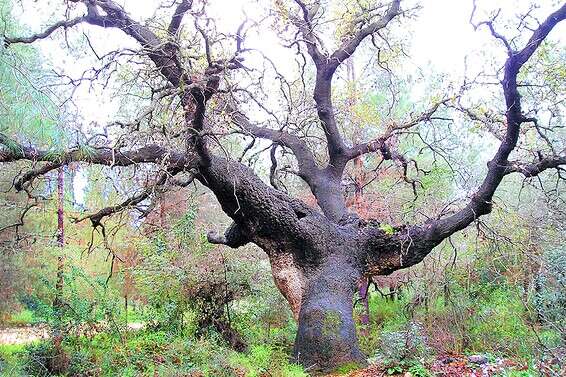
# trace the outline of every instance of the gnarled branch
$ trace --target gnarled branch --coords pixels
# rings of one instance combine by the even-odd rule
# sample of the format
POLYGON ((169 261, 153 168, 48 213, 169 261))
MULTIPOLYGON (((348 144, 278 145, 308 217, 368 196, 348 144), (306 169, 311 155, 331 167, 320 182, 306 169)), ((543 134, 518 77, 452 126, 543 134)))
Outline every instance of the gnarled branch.
POLYGON ((379 227, 369 226, 365 230, 366 236, 368 272, 378 274, 387 273, 419 263, 435 246, 454 233, 465 228, 480 217, 491 212, 493 195, 505 176, 513 172, 519 172, 530 177, 550 168, 555 168, 566 162, 564 158, 559 156, 542 158, 538 162, 526 165, 508 161, 508 157, 515 148, 518 142, 520 127, 526 120, 521 110, 521 97, 518 90, 517 77, 519 71, 554 27, 566 18, 566 3, 561 8, 550 15, 533 33, 523 49, 512 53, 506 60, 502 85, 507 109, 506 116, 507 129, 496 153, 488 165, 488 171, 482 183, 466 206, 452 215, 430 220, 422 225, 396 229, 391 237, 384 236, 384 232, 379 227))
POLYGON ((339 65, 352 55, 363 40, 369 36, 386 27, 390 21, 400 14, 400 6, 401 0, 393 0, 385 14, 377 20, 371 23, 355 33, 354 36, 347 40, 330 56, 327 68, 327 75, 332 75, 339 65))
POLYGON ((168 27, 168 33, 173 36, 177 34, 184 16, 190 9, 192 5, 192 0, 182 0, 177 6, 175 10, 170 23, 168 27))
MULTIPOLYGON (((100 147, 92 148, 87 152, 79 148, 63 152, 57 153, 47 150, 41 150, 31 146, 25 146, 9 138, 5 135, 0 133, 0 146, 4 146, 0 150, 0 162, 11 162, 20 160, 39 161, 48 162, 52 164, 67 164, 73 162, 83 162, 87 163, 111 166, 129 166, 138 163, 161 163, 172 166, 189 166, 195 162, 193 158, 183 154, 169 150, 160 145, 154 144, 144 146, 137 149, 128 150, 105 147, 100 147)), ((46 165, 45 169, 52 170, 53 165, 46 165)))

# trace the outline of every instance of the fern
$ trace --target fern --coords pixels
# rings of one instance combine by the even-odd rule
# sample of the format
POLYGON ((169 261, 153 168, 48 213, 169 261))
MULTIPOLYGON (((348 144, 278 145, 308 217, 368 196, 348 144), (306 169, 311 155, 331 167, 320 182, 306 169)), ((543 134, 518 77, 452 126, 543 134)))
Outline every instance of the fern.
POLYGON ((389 224, 383 223, 384 224, 380 224, 379 229, 383 231, 384 232, 389 235, 393 235, 395 232, 395 230, 393 226, 389 224))
POLYGON ((80 144, 78 147, 77 152, 80 158, 83 159, 88 160, 92 159, 95 155, 96 151, 92 146, 84 144, 80 144))
POLYGON ((20 157, 24 155, 24 152, 21 146, 13 140, 9 138, 2 134, 0 134, 0 144, 2 144, 9 152, 17 157, 20 157))
POLYGON ((58 163, 63 162, 64 156, 64 152, 60 150, 51 149, 53 150, 48 150, 43 156, 46 161, 54 162, 58 163))

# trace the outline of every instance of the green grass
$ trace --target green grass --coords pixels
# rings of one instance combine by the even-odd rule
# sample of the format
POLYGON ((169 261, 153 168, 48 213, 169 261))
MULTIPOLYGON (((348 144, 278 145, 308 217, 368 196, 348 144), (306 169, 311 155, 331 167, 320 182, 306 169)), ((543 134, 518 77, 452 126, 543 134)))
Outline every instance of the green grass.
POLYGON ((517 357, 527 359, 531 357, 535 341, 535 337, 525 320, 525 309, 520 300, 519 293, 509 287, 502 286, 488 291, 474 302, 475 309, 474 314, 468 318, 468 323, 470 342, 469 347, 470 351, 475 352, 489 351, 511 357, 517 357))
POLYGON ((23 326, 33 324, 35 319, 34 313, 30 310, 26 309, 22 309, 22 310, 14 314, 12 314, 5 324, 7 326, 23 326))
POLYGON ((21 376, 20 363, 20 356, 21 352, 25 350, 25 345, 15 344, 2 344, 0 347, 0 376, 6 376, 4 377, 15 376, 21 376))
POLYGON ((18 344, 0 344, 0 357, 11 357, 15 354, 24 350, 25 346, 26 345, 18 344))
POLYGON ((362 366, 357 363, 353 362, 352 363, 348 363, 341 366, 335 369, 334 373, 341 375, 345 375, 349 373, 363 368, 362 366))
MULTIPOLYGON (((379 343, 381 335, 384 331, 386 332, 397 331, 403 329, 409 321, 405 314, 405 307, 407 303, 407 297, 405 296, 397 300, 391 300, 384 298, 376 292, 371 292, 369 299, 370 321, 367 334, 359 338, 361 350, 368 355, 374 355, 379 347, 379 343)), ((355 317, 357 318, 361 312, 361 305, 357 307, 355 317)))

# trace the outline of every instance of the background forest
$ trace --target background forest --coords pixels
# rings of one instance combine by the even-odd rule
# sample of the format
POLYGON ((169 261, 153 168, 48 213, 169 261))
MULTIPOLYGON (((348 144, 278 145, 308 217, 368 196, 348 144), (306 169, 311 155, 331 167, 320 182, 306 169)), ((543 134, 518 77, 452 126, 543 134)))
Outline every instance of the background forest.
MULTIPOLYGON (((115 168, 68 163, 20 189, 16 178, 32 166, 28 161, 0 167, 0 376, 306 376, 310 373, 291 359, 297 325, 288 304, 274 284, 268 257, 256 246, 248 245, 235 249, 207 242, 207 231, 227 228, 231 223, 207 188, 196 182, 183 182, 173 189, 152 191, 151 198, 132 204, 130 209, 108 218, 98 228, 86 216, 107 205, 115 205, 144 186, 145 172, 136 166, 115 168)), ((369 356, 370 368, 359 372, 344 366, 336 375, 400 375, 421 377, 437 375, 561 376, 566 367, 566 296, 565 193, 560 171, 532 178, 510 176, 497 191, 497 205, 491 214, 439 245, 422 263, 390 275, 371 278, 354 299, 355 319, 362 351, 369 356)), ((439 125, 441 152, 448 150, 469 167, 457 179, 450 160, 419 152, 419 142, 398 143, 417 164, 431 168, 419 180, 419 193, 394 166, 372 174, 383 161, 379 155, 366 155, 349 168, 346 185, 347 205, 366 218, 383 218, 382 230, 393 232, 393 224, 408 218, 419 218, 435 212, 465 187, 474 187, 484 168, 485 145, 481 143, 486 122, 470 117, 449 132, 439 125)), ((80 138, 76 129, 67 126, 75 117, 70 106, 61 106, 52 97, 60 94, 43 62, 42 52, 31 45, 0 46, 0 134, 13 134, 56 155, 80 138)), ((374 109, 389 101, 379 88, 372 91, 352 74, 336 92, 336 107, 349 110, 354 133, 371 133, 363 124, 378 123, 382 115, 374 109)), ((538 72, 555 94, 554 105, 564 109, 566 47, 547 43, 538 52, 538 72)), ((27 30, 12 14, 13 3, 0 1, 4 34, 25 34, 27 30)), ((397 88, 393 113, 400 114, 416 107, 409 80, 397 88)), ((261 145, 250 149, 244 161, 269 175, 269 149, 261 145)), ((315 206, 311 192, 293 177, 285 180, 285 188, 315 206)), ((443 85, 442 74, 425 73, 424 91, 433 92, 443 85)), ((246 151, 246 143, 233 139, 224 144, 232 151, 246 151)), ((135 112, 140 105, 130 98, 119 107, 125 113, 135 112)), ((131 72, 119 70, 118 82, 131 80, 131 72)), ((86 143, 78 150, 87 157, 92 152, 86 143)), ((439 117, 451 117, 449 110, 441 110, 439 117)))

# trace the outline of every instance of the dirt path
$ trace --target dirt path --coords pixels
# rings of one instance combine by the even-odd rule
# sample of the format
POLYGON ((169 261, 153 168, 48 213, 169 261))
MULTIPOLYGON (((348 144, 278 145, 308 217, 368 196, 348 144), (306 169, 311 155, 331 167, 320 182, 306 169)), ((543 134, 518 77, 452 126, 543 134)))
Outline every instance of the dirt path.
POLYGON ((49 336, 48 332, 47 327, 43 326, 24 326, 22 327, 0 328, 0 344, 24 344, 36 341, 43 339, 47 339, 49 336))
MULTIPOLYGON (((43 339, 49 339, 49 332, 47 326, 41 325, 30 326, 12 327, 6 327, 4 328, 0 327, 0 345, 23 344, 29 343, 43 339)), ((142 323, 128 323, 128 331, 136 331, 142 329, 145 325, 142 323)))

